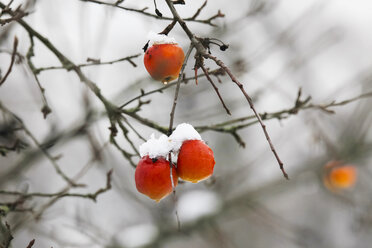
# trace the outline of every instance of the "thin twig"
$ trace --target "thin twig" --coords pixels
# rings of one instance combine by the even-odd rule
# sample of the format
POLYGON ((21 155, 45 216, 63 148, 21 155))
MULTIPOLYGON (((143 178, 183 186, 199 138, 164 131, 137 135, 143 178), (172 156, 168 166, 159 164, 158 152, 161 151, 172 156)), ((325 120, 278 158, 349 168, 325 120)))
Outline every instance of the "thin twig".
MULTIPOLYGON (((100 88, 90 79, 82 72, 81 68, 77 66, 63 54, 45 37, 39 33, 24 21, 21 19, 16 21, 28 32, 31 39, 31 44, 33 41, 32 37, 35 37, 43 43, 58 59, 62 65, 67 71, 72 70, 76 73, 80 80, 82 82, 95 94, 97 98, 101 101, 105 108, 111 125, 111 129, 113 136, 115 129, 115 124, 119 115, 127 111, 119 111, 119 109, 102 95, 100 88)), ((29 52, 29 59, 33 54, 33 45, 31 45, 29 52)), ((0 2, 0 8, 4 9, 5 5, 0 2)), ((9 15, 15 15, 14 11, 9 11, 9 15)), ((33 66, 32 70, 35 74, 35 69, 33 66)))
POLYGON ((13 0, 12 0, 7 4, 9 5, 3 5, 2 3, 2 10, 0 13, 0 17, 5 13, 13 12, 13 15, 9 18, 5 19, 0 19, 0 26, 2 26, 9 23, 13 21, 18 21, 22 18, 30 14, 21 10, 21 5, 20 5, 13 11, 10 8, 11 3, 12 5, 13 0))
MULTIPOLYGON (((30 168, 31 166, 36 164, 35 162, 44 154, 42 150, 38 147, 31 149, 29 149, 25 152, 23 157, 19 159, 13 164, 9 166, 10 170, 8 170, 4 173, 0 175, 0 188, 7 181, 12 179, 17 176, 23 171, 30 168)), ((40 146, 45 149, 56 145, 57 140, 59 144, 62 144, 68 140, 73 138, 77 138, 86 133, 87 129, 90 126, 85 122, 74 126, 70 129, 65 129, 59 132, 52 132, 43 142, 40 146)))
POLYGON ((64 180, 70 184, 75 187, 79 186, 83 186, 82 185, 78 185, 73 182, 61 169, 59 165, 57 163, 55 158, 48 152, 46 147, 43 147, 40 143, 28 128, 26 127, 21 118, 20 118, 15 114, 8 109, 0 102, 0 109, 5 113, 6 113, 11 116, 20 124, 22 128, 25 132, 31 139, 40 150, 51 163, 56 171, 64 180))
POLYGON ((143 141, 146 142, 146 139, 133 127, 127 119, 123 117, 124 121, 129 127, 137 136, 139 138, 143 141))
POLYGON ((129 131, 124 125, 120 119, 118 122, 118 124, 119 126, 122 131, 125 138, 128 142, 134 151, 135 153, 138 157, 140 156, 139 152, 136 147, 132 141, 129 137, 128 135, 129 131))
POLYGON ((153 121, 143 117, 139 116, 136 112, 124 109, 122 109, 121 112, 133 118, 139 122, 144 125, 152 128, 155 129, 164 134, 167 134, 168 132, 168 128, 164 127, 153 121))
POLYGON ((219 90, 210 77, 207 70, 206 69, 203 65, 200 65, 200 66, 202 69, 206 77, 213 87, 221 102, 228 115, 231 115, 231 113, 227 106, 226 105, 222 97, 219 92, 219 90))
POLYGON ((134 154, 132 154, 128 152, 121 147, 120 146, 117 142, 114 136, 112 135, 110 135, 110 140, 111 144, 115 146, 129 162, 132 167, 135 168, 136 166, 136 164, 132 161, 132 157, 137 156, 134 154))
POLYGON ((201 6, 191 18, 192 19, 196 19, 204 8, 204 6, 205 8, 207 4, 207 0, 205 0, 203 4, 201 6))
POLYGON ((33 35, 29 34, 30 42, 30 46, 26 55, 26 57, 27 63, 33 75, 39 89, 40 90, 43 102, 42 112, 45 119, 50 112, 51 114, 51 109, 49 106, 47 99, 45 95, 45 90, 42 86, 40 82, 36 72, 35 71, 35 67, 31 59, 34 55, 34 44, 33 35))
MULTIPOLYGON (((346 105, 361 99, 366 98, 372 97, 372 92, 361 94, 355 97, 337 102, 338 101, 331 101, 330 103, 320 104, 314 104, 309 102, 310 97, 308 97, 304 100, 297 98, 294 107, 270 113, 263 113, 259 114, 263 121, 274 119, 282 120, 290 117, 290 116, 298 114, 301 111, 312 109, 317 109, 331 115, 336 112, 330 108, 346 105)), ((249 116, 243 117, 223 122, 217 124, 200 126, 195 126, 195 129, 199 132, 212 131, 231 134, 242 147, 244 143, 241 139, 237 132, 239 130, 255 124, 259 123, 254 114, 249 116), (256 120, 244 123, 244 122, 252 119, 256 119, 256 120), (243 123, 238 125, 233 125, 237 123, 243 123)))
MULTIPOLYGON (((89 160, 75 175, 72 179, 73 181, 77 181, 83 176, 84 176, 97 160, 96 159, 97 155, 93 153, 93 156, 89 160)), ((56 196, 39 208, 31 217, 36 219, 40 217, 47 208, 51 206, 55 203, 60 199, 58 196, 56 196)), ((61 194, 67 193, 71 188, 71 185, 66 185, 63 189, 58 192, 61 194)), ((102 146, 99 152, 103 152, 101 151, 106 148, 109 143, 107 140, 102 146)))
POLYGON ((243 85, 237 80, 230 70, 222 61, 211 55, 206 51, 204 47, 201 43, 190 30, 185 22, 179 15, 177 11, 170 0, 165 0, 174 17, 178 22, 189 38, 197 50, 197 52, 203 56, 203 57, 211 59, 225 71, 230 77, 233 82, 236 83, 244 95, 259 122, 260 123, 266 138, 273 153, 285 178, 289 179, 288 175, 285 171, 283 164, 278 155, 271 141, 271 139, 266 129, 266 125, 262 121, 255 108, 253 102, 247 93, 244 89, 243 85))
POLYGON ((10 0, 6 7, 3 9, 2 10, 0 13, 0 17, 7 11, 9 10, 11 5, 14 1, 15 0, 10 0))
POLYGON ((260 116, 257 112, 255 108, 252 100, 245 90, 243 84, 239 82, 235 76, 234 76, 230 70, 222 61, 211 55, 207 53, 203 54, 203 56, 207 58, 211 59, 218 65, 225 70, 228 75, 229 75, 231 79, 240 89, 244 95, 250 106, 262 128, 269 145, 276 159, 283 174, 286 179, 289 179, 288 175, 285 170, 284 168, 283 163, 279 157, 275 148, 268 133, 266 129, 266 125, 263 122, 260 116))
POLYGON ((190 45, 187 52, 180 72, 178 77, 177 84, 174 97, 172 108, 170 114, 170 119, 168 131, 168 135, 170 135, 172 133, 173 125, 174 120, 175 110, 177 103, 178 95, 180 87, 182 76, 187 63, 187 61, 194 47, 191 43, 190 45))
MULTIPOLYGON (((5 248, 9 248, 11 245, 11 241, 15 238, 12 235, 11 229, 8 223, 6 221, 5 223, 5 230, 2 230, 2 239, 4 247, 5 248)), ((0 225, 4 225, 1 223, 0 221, 0 225)), ((4 228, 2 227, 1 227, 2 229, 4 228)), ((1 243, 0 245, 2 245, 1 243)))
MULTIPOLYGON (((119 108, 123 108, 136 100, 137 100, 145 96, 147 96, 158 92, 161 93, 166 89, 177 85, 178 80, 177 78, 177 81, 174 81, 163 86, 157 89, 150 91, 147 92, 141 91, 141 94, 135 97, 121 105, 119 108)), ((186 84, 188 81, 193 80, 196 78, 204 77, 206 75, 203 73, 196 76, 186 78, 182 77, 182 81, 181 82, 186 84)), ((220 68, 213 70, 207 72, 211 75, 216 75, 214 76, 220 75, 224 75, 220 68)))
POLYGON ((33 244, 34 246, 35 240, 36 239, 32 239, 29 243, 27 247, 25 248, 32 248, 33 244))
POLYGON ((11 72, 12 70, 13 65, 14 65, 17 52, 18 40, 18 39, 15 35, 13 45, 13 50, 11 58, 11 61, 8 69, 4 77, 0 79, 0 87, 3 84, 11 72))
MULTIPOLYGON (((141 56, 141 54, 137 54, 129 56, 114 60, 102 62, 99 60, 95 60, 95 62, 89 63, 78 64, 75 66, 80 67, 85 67, 103 65, 109 65, 114 64, 120 62, 127 61, 135 67, 137 66, 131 59, 141 56)), ((49 67, 36 68, 34 73, 38 74, 43 71, 50 70, 67 69, 63 66, 51 66, 49 67)))
POLYGON ((35 197, 47 198, 54 197, 62 198, 67 197, 74 197, 87 198, 96 201, 97 197, 101 194, 111 189, 111 180, 112 170, 111 170, 107 173, 106 178, 106 186, 97 190, 96 192, 92 193, 85 194, 79 193, 64 193, 59 192, 55 193, 38 193, 40 192, 32 193, 26 193, 15 191, 10 191, 0 190, 0 194, 5 195, 21 196, 24 199, 35 197))
MULTIPOLYGON (((117 8, 122 10, 134 12, 142 14, 146 16, 162 20, 173 20, 173 18, 169 17, 160 16, 145 11, 149 8, 140 9, 136 9, 120 6, 113 3, 104 2, 96 0, 78 0, 80 1, 93 3, 112 7, 117 8)), ((186 18, 185 17, 185 21, 191 22, 195 22, 205 24, 212 26, 217 26, 211 22, 217 18, 225 16, 219 11, 217 11, 219 12, 215 15, 209 18, 201 20, 193 18, 194 17, 186 18)))
MULTIPOLYGON (((184 60, 178 77, 176 90, 175 91, 174 99, 170 115, 170 119, 168 131, 168 137, 172 132, 175 112, 181 81, 182 76, 184 72, 184 70, 187 64, 188 59, 193 49, 193 45, 191 44, 190 44, 184 60)), ((170 151, 169 155, 170 173, 170 178, 173 191, 173 197, 175 206, 177 202, 177 200, 175 186, 173 180, 173 169, 172 156, 170 151)), ((178 230, 180 230, 181 226, 177 208, 175 208, 175 213, 177 221, 178 230)))
POLYGON ((176 20, 173 20, 163 31, 158 34, 161 34, 168 35, 169 33, 174 27, 177 22, 176 20))

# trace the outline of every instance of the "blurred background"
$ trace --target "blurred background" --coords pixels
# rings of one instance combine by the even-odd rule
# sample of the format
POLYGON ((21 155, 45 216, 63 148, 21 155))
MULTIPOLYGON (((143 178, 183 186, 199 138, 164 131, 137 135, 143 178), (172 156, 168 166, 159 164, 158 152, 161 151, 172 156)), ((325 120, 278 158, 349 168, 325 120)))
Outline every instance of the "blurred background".
MULTIPOLYGON (((7 240, 7 222, 13 236, 12 247, 26 247, 30 240, 36 239, 35 247, 270 247, 369 247, 372 241, 371 132, 372 52, 372 2, 367 0, 348 1, 244 0, 227 1, 219 0, 209 1, 196 18, 186 23, 198 37, 218 38, 230 46, 223 52, 217 46, 211 46, 211 53, 221 59, 241 81, 265 120, 269 134, 290 178, 284 178, 262 131, 241 91, 226 75, 211 74, 232 115, 227 115, 210 83, 201 75, 196 86, 194 76, 194 51, 190 57, 185 70, 186 84, 182 83, 175 115, 175 125, 185 122, 194 125, 214 152, 216 163, 213 177, 197 184, 181 182, 176 189, 176 199, 170 195, 158 204, 136 191, 134 180, 134 167, 140 159, 134 152, 153 132, 157 137, 162 133, 143 118, 167 129, 175 91, 174 84, 158 92, 164 85, 151 79, 143 65, 143 47, 150 31, 161 32, 172 20, 155 18, 153 1, 16 0, 9 6, 15 11, 19 5, 28 15, 21 18, 48 40, 66 57, 77 65, 88 64, 80 70, 97 85, 105 99, 118 106, 128 103, 116 136, 111 138, 110 123, 103 103, 73 71, 60 68, 61 62, 35 35, 30 39, 29 32, 15 21, 0 26, 0 78, 4 77, 11 62, 15 35, 18 39, 16 60, 11 72, 0 88, 0 212, 1 216, 0 241, 7 240), (341 176, 346 183, 342 187, 333 181, 332 172, 346 164, 354 172, 341 176), (96 202, 87 196, 107 186, 107 172, 112 169, 112 188, 97 196, 96 202), (100 64, 129 56, 135 57, 110 64, 100 64), (209 20, 220 11, 226 16, 209 20), (181 231, 177 227, 176 209, 180 219, 181 231), (46 106, 52 111, 44 118, 42 108, 47 115, 46 106), (60 196, 66 194, 78 194, 83 197, 60 196), (217 124, 231 131, 219 131, 217 124), (52 194, 42 196, 28 195, 33 193, 52 194), (37 68, 47 68, 36 74, 37 68)), ((175 5, 182 18, 191 18, 205 1, 185 0, 186 5, 175 5)), ((191 41, 177 24, 170 33, 186 51, 191 41)), ((164 17, 172 17, 165 1, 157 0, 157 7, 164 17)), ((212 61, 204 61, 211 71, 219 68, 212 61)), ((11 16, 5 12, 0 15, 0 21, 11 16)), ((6 6, 10 0, 0 0, 6 6)))

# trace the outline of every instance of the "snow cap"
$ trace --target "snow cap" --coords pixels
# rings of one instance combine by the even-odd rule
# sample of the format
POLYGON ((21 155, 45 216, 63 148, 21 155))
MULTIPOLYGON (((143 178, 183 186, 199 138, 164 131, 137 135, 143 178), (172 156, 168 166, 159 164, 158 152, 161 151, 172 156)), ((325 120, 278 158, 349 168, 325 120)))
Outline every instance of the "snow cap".
POLYGON ((162 156, 162 157, 166 157, 172 148, 167 136, 163 134, 159 138, 155 138, 155 134, 151 134, 150 139, 139 147, 140 157, 149 156, 150 158, 154 158, 162 156))
POLYGON ((141 157, 148 156, 151 158, 162 157, 167 157, 170 151, 175 155, 177 154, 182 144, 185 140, 202 140, 200 134, 196 131, 192 125, 185 123, 183 123, 178 125, 173 133, 169 137, 163 134, 159 138, 155 138, 155 134, 151 135, 149 140, 140 146, 139 151, 141 157))
POLYGON ((178 44, 174 38, 163 34, 158 34, 152 31, 148 34, 147 38, 150 40, 149 45, 150 46, 154 45, 155 44, 178 44))
POLYGON ((178 151, 182 145, 182 143, 186 140, 202 140, 200 134, 196 131, 192 125, 185 123, 181 123, 183 124, 179 124, 169 138, 173 145, 173 150, 178 151))

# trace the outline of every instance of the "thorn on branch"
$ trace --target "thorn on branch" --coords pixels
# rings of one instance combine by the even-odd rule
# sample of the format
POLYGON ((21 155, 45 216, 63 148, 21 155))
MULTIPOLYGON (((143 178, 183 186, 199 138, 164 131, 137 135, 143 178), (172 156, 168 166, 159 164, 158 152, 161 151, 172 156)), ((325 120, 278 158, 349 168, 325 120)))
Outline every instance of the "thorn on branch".
POLYGON ((26 248, 32 248, 33 244, 34 246, 35 240, 34 238, 33 240, 31 240, 26 248))
POLYGON ((297 114, 300 108, 304 107, 311 100, 311 96, 308 96, 305 100, 301 100, 302 92, 302 88, 299 88, 296 100, 295 99, 295 104, 293 108, 288 112, 291 114, 297 114))
POLYGON ((43 114, 44 119, 46 119, 47 115, 51 113, 52 111, 48 105, 44 105, 41 110, 41 111, 43 114))
POLYGON ((176 20, 173 20, 163 31, 158 34, 161 34, 168 35, 169 33, 174 27, 177 22, 176 20))
POLYGON ((6 6, 4 7, 0 13, 0 17, 3 13, 5 13, 13 15, 9 18, 5 19, 0 19, 0 26, 3 26, 13 21, 18 21, 29 14, 28 12, 24 12, 21 8, 22 5, 20 5, 13 11, 11 10, 9 5, 14 1, 10 1, 10 3, 6 6))
POLYGON ((123 0, 117 0, 115 4, 117 6, 125 1, 123 0))
POLYGON ((241 147, 244 148, 246 147, 246 144, 245 143, 240 136, 236 131, 236 130, 232 131, 230 133, 241 147))
POLYGON ((198 69, 202 67, 204 63, 204 58, 199 54, 195 54, 195 62, 194 66, 195 78, 195 82, 197 86, 198 84, 198 69))
POLYGON ((162 17, 163 16, 161 12, 156 8, 155 11, 156 15, 160 17, 162 17))
POLYGON ((185 5, 185 1, 183 0, 173 0, 173 4, 175 5, 179 4, 180 5, 185 5))
POLYGON ((89 62, 91 62, 95 64, 100 64, 101 62, 101 60, 100 59, 90 58, 88 57, 86 61, 89 62))
POLYGON ((133 67, 137 67, 137 64, 134 62, 129 58, 127 60, 133 67))
POLYGON ((205 1, 200 8, 199 7, 195 14, 190 18, 193 20, 195 20, 199 15, 204 8, 207 4, 207 0, 205 0, 205 1))
POLYGON ((155 10, 155 12, 158 17, 162 17, 163 16, 161 12, 159 11, 157 7, 156 0, 154 0, 155 10))
POLYGON ((110 135, 111 137, 115 137, 117 135, 118 131, 115 125, 111 125, 108 129, 110 130, 110 135))

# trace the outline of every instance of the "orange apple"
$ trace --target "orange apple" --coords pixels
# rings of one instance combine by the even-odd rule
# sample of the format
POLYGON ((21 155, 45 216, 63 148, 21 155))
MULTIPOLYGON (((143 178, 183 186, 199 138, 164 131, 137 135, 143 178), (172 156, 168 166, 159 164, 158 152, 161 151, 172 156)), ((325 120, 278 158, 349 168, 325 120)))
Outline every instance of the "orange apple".
POLYGON ((334 160, 329 162, 325 165, 325 175, 323 180, 326 187, 331 190, 345 189, 350 188, 356 183, 357 177, 357 170, 356 166, 352 165, 346 165, 342 164, 342 162, 334 160))
POLYGON ((188 140, 183 142, 178 155, 177 166, 177 172, 179 177, 184 180, 196 183, 211 176, 213 173, 215 163, 214 156, 213 152, 210 147, 200 140, 188 140))
MULTIPOLYGON (((141 193, 146 195, 157 202, 158 202, 162 199, 168 195, 173 191, 172 186, 170 174, 170 162, 164 158, 160 157, 153 159, 149 158, 149 156, 144 156, 139 162, 136 168, 135 173, 135 181, 137 190, 141 193)), ((173 166, 172 170, 173 184, 176 188, 178 181, 178 177, 176 171, 173 166)))
POLYGON ((184 59, 184 53, 181 47, 176 44, 153 44, 146 52, 144 58, 144 63, 147 70, 153 79, 163 82, 165 84, 177 78, 180 72, 184 59))

